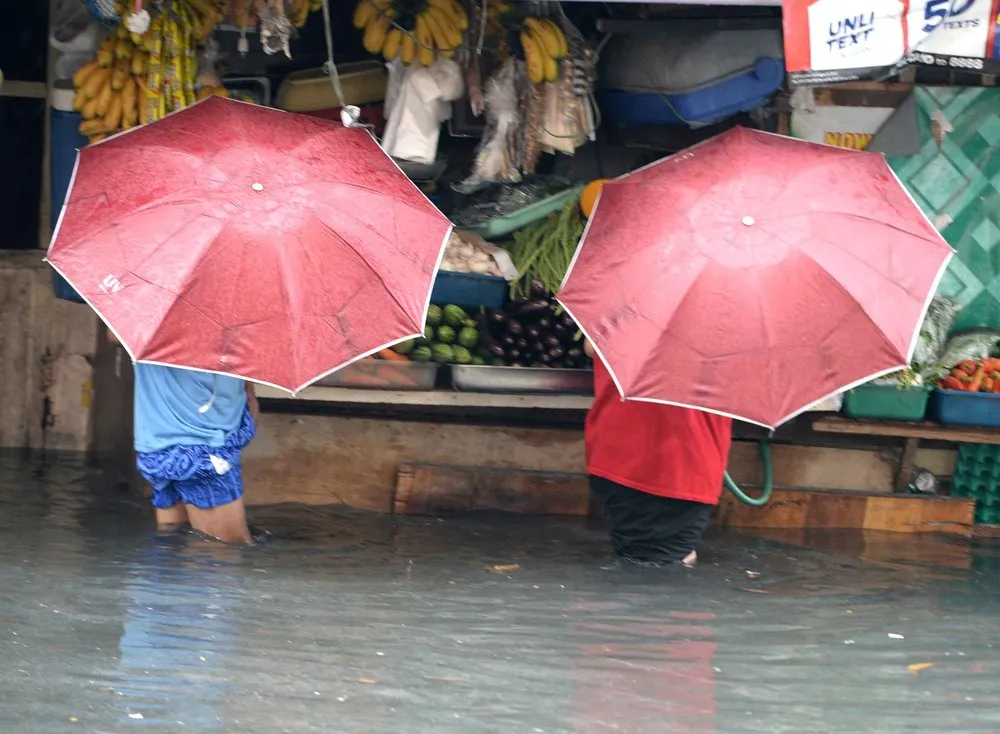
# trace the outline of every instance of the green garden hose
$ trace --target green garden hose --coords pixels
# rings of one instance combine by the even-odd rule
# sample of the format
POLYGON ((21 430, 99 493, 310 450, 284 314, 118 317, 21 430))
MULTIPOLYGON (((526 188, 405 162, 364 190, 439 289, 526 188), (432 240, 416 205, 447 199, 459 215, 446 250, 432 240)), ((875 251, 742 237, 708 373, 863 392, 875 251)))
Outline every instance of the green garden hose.
POLYGON ((751 497, 744 493, 727 472, 724 476, 724 484, 739 500, 749 505, 759 507, 765 505, 770 499, 773 489, 772 463, 771 459, 770 444, 766 441, 759 441, 759 451, 763 473, 762 494, 757 498, 751 497))

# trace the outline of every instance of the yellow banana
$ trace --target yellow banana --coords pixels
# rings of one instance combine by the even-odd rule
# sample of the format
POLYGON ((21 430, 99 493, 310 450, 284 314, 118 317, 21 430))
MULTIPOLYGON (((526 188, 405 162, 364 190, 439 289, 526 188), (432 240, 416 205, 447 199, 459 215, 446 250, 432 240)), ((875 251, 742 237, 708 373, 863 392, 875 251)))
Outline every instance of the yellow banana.
POLYGON ((353 24, 356 29, 361 30, 366 28, 370 21, 374 19, 378 13, 374 4, 369 0, 360 0, 355 8, 353 16, 353 24))
POLYGON ((561 48, 558 40, 552 28, 547 25, 537 18, 533 17, 526 17, 524 24, 525 28, 532 34, 543 50, 547 55, 553 58, 558 58, 561 48))
POLYGON ((115 38, 112 36, 107 39, 113 42, 111 43, 104 42, 99 46, 96 58, 100 66, 106 68, 111 66, 114 62, 114 44, 115 38))
POLYGON ((85 83, 89 75, 97 71, 100 67, 99 62, 95 59, 82 65, 73 75, 73 84, 76 89, 80 89, 85 83))
POLYGON ((123 109, 123 101, 122 94, 118 93, 113 95, 108 110, 103 119, 106 130, 116 130, 120 127, 123 109))
POLYGON ((558 54, 553 57, 558 60, 563 58, 569 54, 568 43, 565 34, 561 26, 555 21, 551 19, 545 18, 540 20, 551 29, 555 37, 559 44, 559 49, 558 54))
POLYGON ((529 79, 532 83, 541 83, 545 78, 545 67, 543 59, 545 55, 535 38, 527 31, 520 32, 520 40, 523 48, 529 79))
POLYGON ((387 61, 391 61, 396 58, 399 54, 404 34, 399 28, 392 28, 387 34, 382 50, 383 56, 387 61))
POLYGON ((218 97, 225 98, 229 98, 230 94, 229 90, 222 86, 216 87, 213 91, 213 95, 218 97))
POLYGON ((415 33, 419 55, 425 49, 433 49, 434 43, 433 37, 427 23, 425 16, 422 14, 416 16, 415 33))
POLYGON ((116 59, 123 60, 121 59, 127 60, 131 58, 133 52, 134 46, 129 38, 124 38, 117 41, 114 54, 116 59))
POLYGON ((125 81, 129 74, 129 60, 122 60, 117 61, 111 73, 110 78, 111 88, 117 92, 123 88, 125 81))
POLYGON ((363 38, 363 46, 369 53, 374 54, 380 53, 385 41, 386 36, 389 26, 389 18, 383 14, 379 14, 376 18, 369 23, 365 30, 363 38))
POLYGON ((438 48, 457 48, 461 43, 462 38, 461 33, 455 26, 449 16, 438 8, 432 7, 428 7, 425 13, 437 26, 444 38, 444 45, 438 44, 438 48))
POLYGON ((74 97, 73 106, 73 111, 80 111, 86 103, 87 99, 83 87, 77 90, 74 97))
POLYGON ((99 134, 104 133, 105 129, 103 125, 103 121, 98 119, 91 120, 84 120, 79 126, 79 132, 83 135, 88 137, 99 134))
POLYGON ((112 69, 103 67, 88 76, 85 83, 81 88, 87 100, 94 99, 100 91, 103 86, 107 83, 112 73, 112 69))
POLYGON ((545 81, 552 82, 558 79, 559 66, 556 60, 547 54, 543 54, 544 74, 545 81))
POLYGON ((431 48, 422 47, 419 52, 419 63, 423 66, 429 66, 433 64, 435 60, 435 53, 431 48))
POLYGON ((137 87, 135 82, 130 76, 126 82, 121 94, 122 100, 122 126, 124 130, 135 126, 138 122, 137 93, 137 87))
POLYGON ((97 99, 95 98, 86 102, 81 109, 81 115, 85 120, 89 120, 95 118, 96 114, 97 99))
POLYGON ((214 86, 207 85, 203 85, 198 91, 196 97, 198 101, 205 99, 210 96, 212 96, 215 90, 214 86))
POLYGON ((101 90, 95 98, 97 102, 95 110, 97 116, 103 116, 107 112, 113 93, 109 82, 101 90))
POLYGON ((451 48, 452 46, 449 34, 440 23, 437 15, 433 13, 433 9, 429 8, 421 15, 432 38, 432 42, 433 46, 439 49, 444 49, 451 48))
POLYGON ((453 26, 460 31, 465 30, 468 26, 468 17, 462 5, 456 0, 428 0, 428 7, 436 8, 442 12, 453 26))
POLYGON ((135 76, 145 77, 147 74, 148 54, 143 50, 137 48, 132 55, 130 62, 130 73, 135 76))
POLYGON ((401 57, 402 60, 405 65, 411 65, 417 56, 417 46, 412 30, 404 35, 402 40, 401 57))

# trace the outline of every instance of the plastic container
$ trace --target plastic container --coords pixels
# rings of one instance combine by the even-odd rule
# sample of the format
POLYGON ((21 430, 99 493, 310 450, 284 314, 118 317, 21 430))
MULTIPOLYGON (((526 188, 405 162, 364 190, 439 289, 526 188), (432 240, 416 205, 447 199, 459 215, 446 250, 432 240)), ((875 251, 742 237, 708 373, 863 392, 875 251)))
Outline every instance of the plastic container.
POLYGON ((761 106, 780 88, 784 78, 784 65, 780 59, 762 57, 757 60, 752 71, 718 82, 710 86, 682 94, 664 94, 649 92, 636 92, 608 89, 599 91, 602 112, 609 122, 618 126, 649 124, 712 124, 735 114, 752 110, 761 106))
MULTIPOLYGON (((82 120, 79 114, 71 110, 72 97, 69 98, 70 109, 58 109, 65 104, 65 95, 62 90, 56 89, 51 96, 52 110, 50 114, 51 139, 50 160, 51 195, 51 227, 54 232, 67 194, 75 165, 78 150, 88 144, 88 139, 79 133, 78 128, 82 120)), ((57 298, 79 303, 85 302, 63 278, 53 271, 52 275, 54 292, 57 298)))
POLYGON ((438 373, 441 365, 428 362, 401 362, 377 360, 363 360, 354 363, 314 383, 317 386, 396 390, 430 390, 434 388, 438 373))
POLYGON ((481 307, 491 308, 501 308, 507 301, 509 290, 509 284, 504 278, 490 275, 444 271, 439 271, 435 280, 431 296, 431 303, 439 305, 453 304, 467 309, 473 309, 481 307))
POLYGON ((1000 427, 1000 394, 976 393, 948 390, 933 390, 930 403, 930 414, 932 418, 943 425, 958 425, 996 428, 1000 427))
POLYGON ((864 384, 845 393, 842 411, 847 416, 857 419, 871 419, 905 421, 922 421, 926 414, 930 391, 929 387, 922 387, 902 389, 894 385, 864 384))
POLYGON ((566 204, 579 199, 583 189, 583 185, 578 185, 540 200, 509 214, 491 219, 476 225, 463 226, 462 229, 472 232, 486 239, 494 239, 508 234, 560 210, 566 204))
POLYGON ((515 367, 495 366, 451 365, 452 384, 456 390, 470 392, 517 394, 542 394, 549 393, 593 395, 593 371, 580 369, 515 367))
MULTIPOLYGON (((306 113, 339 108, 341 104, 334 91, 329 75, 321 67, 289 73, 278 90, 275 106, 286 111, 306 113)), ((388 79, 387 69, 382 61, 363 61, 352 63, 338 64, 337 69, 346 105, 362 106, 384 100, 388 79)))

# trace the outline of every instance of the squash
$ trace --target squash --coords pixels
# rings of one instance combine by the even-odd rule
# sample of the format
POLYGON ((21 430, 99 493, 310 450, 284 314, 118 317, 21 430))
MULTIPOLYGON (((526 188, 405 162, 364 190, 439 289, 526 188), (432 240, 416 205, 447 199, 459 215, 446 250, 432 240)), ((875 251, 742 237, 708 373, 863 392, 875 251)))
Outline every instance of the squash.
POLYGON ((610 179, 596 179, 587 184, 581 195, 580 204, 581 211, 585 217, 589 218, 593 210, 603 185, 610 179))

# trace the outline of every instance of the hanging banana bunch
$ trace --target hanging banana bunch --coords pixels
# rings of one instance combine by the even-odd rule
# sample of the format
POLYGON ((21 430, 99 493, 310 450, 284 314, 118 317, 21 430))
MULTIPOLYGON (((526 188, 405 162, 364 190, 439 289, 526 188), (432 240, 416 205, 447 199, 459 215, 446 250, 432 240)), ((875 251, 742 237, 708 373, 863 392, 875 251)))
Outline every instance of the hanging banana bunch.
POLYGON ((438 54, 451 58, 462 44, 464 32, 469 24, 467 12, 458 0, 359 0, 354 10, 353 23, 356 29, 364 31, 363 46, 370 54, 381 54, 388 62, 398 57, 406 65, 417 63, 427 67, 434 62, 438 54))
POLYGON ((555 22, 547 18, 527 16, 523 21, 519 35, 529 79, 533 83, 552 82, 558 80, 560 67, 559 61, 565 57, 569 51, 567 39, 561 27, 555 22))

